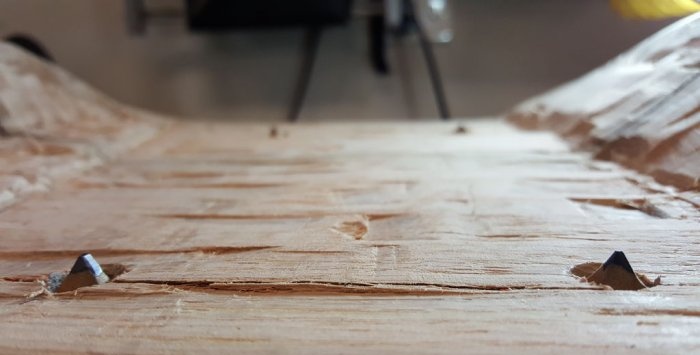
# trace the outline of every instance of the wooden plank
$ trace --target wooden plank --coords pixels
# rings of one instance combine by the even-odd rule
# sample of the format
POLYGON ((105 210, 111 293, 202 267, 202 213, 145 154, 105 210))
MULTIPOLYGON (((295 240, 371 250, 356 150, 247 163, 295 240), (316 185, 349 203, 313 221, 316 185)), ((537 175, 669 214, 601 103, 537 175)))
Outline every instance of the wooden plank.
POLYGON ((695 353, 700 345, 700 320, 697 308, 697 288, 667 286, 664 291, 642 292, 580 291, 563 290, 545 291, 479 292, 457 296, 329 295, 323 294, 289 295, 279 292, 264 296, 230 293, 195 287, 184 290, 165 286, 108 284, 99 288, 83 289, 78 297, 49 299, 4 307, 0 332, 14 336, 0 342, 0 352, 16 352, 19 348, 28 353, 127 353, 131 354, 174 353, 193 353, 212 354, 232 352, 251 353, 334 353, 363 354, 369 352, 396 353, 430 353, 451 354, 457 352, 493 353, 595 353, 616 351, 622 354, 695 353))
POLYGON ((698 297, 700 255, 698 195, 656 183, 652 178, 610 162, 595 161, 590 153, 571 151, 566 142, 549 132, 525 132, 496 119, 446 123, 342 123, 279 125, 174 122, 111 103, 56 68, 0 44, 0 91, 8 137, 0 138, 0 190, 13 193, 0 210, 0 335, 0 353, 133 353, 384 353, 515 353, 693 353, 700 350, 700 305, 698 297), (573 265, 590 261, 602 262, 613 250, 624 250, 636 271, 663 278, 660 286, 639 291, 618 291, 582 282, 568 272, 573 265), (91 251, 106 269, 119 264, 128 270, 109 283, 51 295, 41 285, 49 273, 68 270, 78 254, 91 251), (30 176, 47 181, 41 188, 15 193, 16 176, 30 176), (16 147, 53 144, 80 148, 53 155, 16 147), (58 114, 47 113, 46 105, 64 107, 58 114), (83 131, 78 127, 97 118, 99 123, 83 131), (23 94, 39 92, 27 103, 23 94))

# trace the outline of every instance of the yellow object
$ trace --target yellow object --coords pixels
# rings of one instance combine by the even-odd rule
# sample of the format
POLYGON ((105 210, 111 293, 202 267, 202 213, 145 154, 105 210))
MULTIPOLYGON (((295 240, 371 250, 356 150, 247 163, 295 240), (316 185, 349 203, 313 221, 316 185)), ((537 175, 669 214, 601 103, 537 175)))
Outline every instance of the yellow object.
POLYGON ((700 11, 700 3, 694 0, 611 0, 611 5, 615 11, 625 18, 640 19, 660 19, 684 16, 695 12, 700 11))

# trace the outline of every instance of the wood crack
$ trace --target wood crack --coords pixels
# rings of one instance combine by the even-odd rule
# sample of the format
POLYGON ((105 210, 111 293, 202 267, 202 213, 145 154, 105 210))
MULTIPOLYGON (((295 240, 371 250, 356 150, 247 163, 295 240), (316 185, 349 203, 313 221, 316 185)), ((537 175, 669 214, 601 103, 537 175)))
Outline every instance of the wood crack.
MULTIPOLYGON (((151 214, 152 217, 171 219, 198 220, 268 220, 291 219, 299 219, 318 218, 347 215, 353 213, 333 213, 311 212, 300 214, 222 214, 200 213, 180 213, 158 214, 151 214)), ((402 216, 402 214, 396 213, 378 213, 374 214, 362 214, 369 221, 373 221, 387 219, 402 216)))
POLYGON ((426 296, 450 294, 455 295, 488 292, 505 292, 525 290, 601 290, 601 287, 579 286, 559 286, 523 285, 460 285, 433 283, 368 283, 298 280, 285 282, 246 281, 223 282, 207 281, 129 280, 117 280, 113 283, 124 284, 141 284, 164 285, 187 291, 200 292, 218 292, 249 293, 261 295, 300 294, 306 295, 313 294, 353 294, 426 296))
POLYGON ((664 219, 671 218, 665 211, 647 199, 631 199, 625 200, 621 199, 599 198, 593 198, 589 199, 583 198, 570 198, 571 201, 581 204, 587 204, 612 208, 623 210, 635 210, 643 213, 651 217, 664 219))
MULTIPOLYGON (((156 250, 138 249, 90 249, 90 253, 97 257, 106 257, 132 255, 156 255, 169 254, 192 253, 219 254, 226 254, 250 252, 267 249, 278 248, 278 246, 249 246, 237 247, 233 246, 229 247, 223 246, 205 246, 203 247, 197 247, 177 249, 160 249, 156 250)), ((40 251, 4 251, 0 252, 0 259, 30 259, 53 258, 73 257, 86 251, 83 250, 48 250, 40 251)))
POLYGON ((662 315, 677 316, 696 317, 700 317, 700 310, 674 309, 632 309, 624 310, 608 308, 602 308, 595 314, 601 315, 605 315, 616 316, 620 315, 627 316, 655 316, 662 315))

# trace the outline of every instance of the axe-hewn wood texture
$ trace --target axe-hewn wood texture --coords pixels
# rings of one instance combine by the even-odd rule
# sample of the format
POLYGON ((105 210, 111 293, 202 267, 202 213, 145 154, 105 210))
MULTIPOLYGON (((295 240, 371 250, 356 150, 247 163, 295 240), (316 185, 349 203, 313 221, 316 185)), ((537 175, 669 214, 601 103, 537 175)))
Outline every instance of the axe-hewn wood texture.
POLYGON ((660 182, 672 185, 684 190, 700 190, 700 15, 694 15, 671 25, 605 65, 580 78, 525 102, 508 114, 511 121, 524 128, 540 128, 553 129, 578 145, 594 152, 597 158, 613 160, 655 177, 660 182))
POLYGON ((45 64, 11 47, 0 45, 0 103, 5 134, 0 139, 0 353, 24 354, 327 353, 381 354, 386 353, 545 353, 688 354, 700 351, 700 232, 697 194, 656 183, 651 177, 573 150, 553 133, 524 131, 498 120, 475 120, 464 123, 342 123, 270 125, 175 121, 125 107, 94 92, 53 65, 45 64), (616 291, 582 282, 568 272, 572 266, 585 262, 602 262, 615 250, 624 250, 635 271, 663 279, 659 286, 638 291, 616 291), (49 295, 42 284, 52 272, 68 270, 77 256, 90 251, 113 279, 110 283, 49 295))

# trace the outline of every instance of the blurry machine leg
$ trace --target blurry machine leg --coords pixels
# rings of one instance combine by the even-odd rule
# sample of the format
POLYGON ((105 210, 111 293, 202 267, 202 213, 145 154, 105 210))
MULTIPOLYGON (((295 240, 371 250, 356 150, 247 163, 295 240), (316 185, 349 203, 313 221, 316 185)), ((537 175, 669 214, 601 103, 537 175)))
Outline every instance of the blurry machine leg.
POLYGON ((296 86, 293 95, 291 106, 287 117, 290 122, 295 122, 298 120, 308 89, 311 78, 314 63, 317 55, 320 42, 321 32, 321 27, 307 28, 304 38, 303 51, 299 75, 296 82, 296 86))
POLYGON ((433 53, 432 43, 447 43, 451 41, 453 36, 451 24, 449 7, 446 0, 404 0, 403 4, 407 9, 404 23, 409 24, 417 30, 421 47, 425 60, 432 86, 439 115, 444 120, 450 118, 449 109, 444 89, 437 62, 433 53))
POLYGON ((436 103, 440 117, 444 120, 446 120, 450 118, 449 108, 447 103, 439 70, 431 45, 422 31, 419 26, 418 30, 421 48, 424 55, 433 90, 435 97, 436 103))
POLYGON ((124 12, 126 25, 128 33, 132 36, 140 36, 145 34, 146 30, 147 13, 144 1, 142 0, 124 0, 124 12))
POLYGON ((384 15, 373 15, 368 18, 368 34, 370 58, 373 69, 380 74, 388 74, 389 70, 386 55, 386 29, 384 15))

